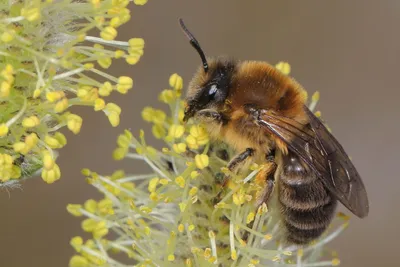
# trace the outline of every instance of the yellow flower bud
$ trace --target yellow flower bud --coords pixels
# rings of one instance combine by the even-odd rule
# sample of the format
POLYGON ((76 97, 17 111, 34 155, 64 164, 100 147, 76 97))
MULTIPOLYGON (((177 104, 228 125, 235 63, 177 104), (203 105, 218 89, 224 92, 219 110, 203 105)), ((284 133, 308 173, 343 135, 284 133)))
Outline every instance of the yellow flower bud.
POLYGON ((134 0, 134 3, 137 5, 142 5, 146 4, 148 0, 134 0))
POLYGON ((137 63, 139 61, 140 57, 139 55, 130 55, 125 58, 127 59, 125 59, 128 64, 133 65, 137 63))
POLYGON ((95 19, 94 19, 97 25, 97 26, 101 27, 104 23, 105 22, 105 18, 102 16, 96 16, 95 19))
POLYGON ((7 81, 3 81, 2 83, 1 81, 0 90, 0 96, 1 98, 5 98, 9 96, 10 92, 11 84, 8 82, 7 81))
POLYGON ((113 103, 108 103, 105 108, 104 111, 108 118, 112 126, 114 127, 118 126, 120 121, 120 117, 119 116, 121 112, 121 108, 115 104, 113 103))
POLYGON ((128 148, 129 145, 131 144, 132 136, 130 133, 131 132, 126 131, 130 134, 127 135, 126 133, 119 135, 117 139, 117 143, 119 147, 128 148))
POLYGON ((35 146, 36 146, 37 143, 39 139, 37 135, 35 134, 37 133, 33 133, 29 134, 29 135, 25 137, 25 143, 28 150, 28 151, 25 152, 28 153, 30 149, 31 149, 35 146))
POLYGON ((190 189, 189 194, 191 196, 193 196, 197 194, 198 190, 198 188, 196 187, 194 187, 190 189))
POLYGON ((113 208, 113 204, 111 200, 106 198, 98 202, 98 209, 100 213, 105 215, 108 214, 112 214, 114 213, 113 208))
POLYGON ((133 84, 133 82, 132 78, 126 76, 122 76, 118 78, 117 91, 118 91, 123 94, 127 93, 128 90, 132 88, 133 84))
POLYGON ((83 67, 86 69, 84 70, 90 70, 94 68, 94 64, 92 63, 85 63, 83 67))
POLYGON ((26 153, 22 153, 25 149, 26 148, 26 144, 23 142, 18 142, 13 144, 13 148, 15 152, 24 154, 26 153))
POLYGON ((97 111, 103 110, 105 107, 105 103, 104 99, 100 98, 99 98, 95 100, 94 106, 94 110, 97 111))
POLYGON ((11 42, 14 38, 14 34, 12 32, 8 31, 5 31, 1 34, 0 39, 1 41, 5 43, 11 42))
POLYGON ((122 113, 121 112, 121 108, 117 105, 113 103, 108 103, 106 106, 107 111, 114 112, 118 114, 122 113))
POLYGON ((170 126, 168 136, 170 136, 174 138, 179 138, 184 134, 185 130, 185 128, 181 125, 171 125, 171 128, 170 126))
POLYGON ((100 87, 98 93, 100 94, 98 95, 105 96, 109 96, 110 94, 113 89, 111 83, 107 81, 108 82, 106 82, 100 87))
POLYGON ((79 255, 75 255, 70 259, 69 263, 69 267, 85 267, 90 266, 89 260, 84 257, 79 255))
POLYGON ((46 135, 44 139, 45 143, 51 148, 56 149, 61 148, 66 144, 66 140, 65 136, 61 133, 57 132, 54 136, 46 135))
POLYGON ((97 88, 91 87, 93 86, 83 85, 85 86, 81 86, 78 90, 77 95, 81 100, 86 101, 90 101, 88 102, 95 101, 98 97, 98 92, 97 88))
POLYGON ((115 17, 111 19, 110 22, 110 26, 114 27, 115 28, 119 27, 122 23, 120 18, 119 17, 115 17))
POLYGON ((118 126, 120 122, 120 118, 119 114, 115 113, 116 112, 111 112, 108 116, 108 117, 110 124, 114 127, 118 126))
POLYGON ((157 124, 161 124, 160 125, 164 123, 166 119, 166 113, 161 110, 154 110, 154 114, 152 119, 153 123, 157 124))
POLYGON ((289 63, 281 61, 282 62, 280 62, 275 65, 276 69, 280 70, 283 74, 288 75, 290 73, 291 69, 291 67, 289 63))
POLYGON ((107 57, 106 56, 99 58, 97 61, 100 66, 105 69, 107 69, 111 66, 112 62, 112 61, 111 57, 107 57))
POLYGON ((47 151, 45 151, 43 152, 43 156, 42 161, 43 159, 43 164, 44 168, 49 170, 50 169, 54 168, 55 163, 53 158, 51 154, 47 151))
POLYGON ((9 129, 7 125, 5 123, 1 123, 3 124, 0 124, 0 137, 2 137, 8 134, 9 129))
POLYGON ((131 40, 130 38, 128 42, 130 47, 130 48, 134 48, 140 50, 144 48, 144 43, 145 45, 144 39, 140 38, 131 38, 131 40))
POLYGON ((91 232, 95 229, 97 225, 97 221, 93 220, 95 219, 89 218, 84 220, 83 220, 81 224, 82 229, 86 232, 91 232))
POLYGON ((68 99, 65 97, 62 98, 62 99, 57 102, 54 108, 54 110, 56 113, 60 113, 64 111, 68 108, 69 102, 68 104, 68 99))
POLYGON ((188 136, 187 136, 186 140, 185 140, 189 147, 189 148, 194 149, 198 149, 199 147, 198 142, 197 144, 196 138, 191 135, 190 135, 188 136))
POLYGON ((154 109, 151 107, 145 107, 142 111, 141 115, 142 115, 143 120, 147 121, 148 122, 152 122, 153 120, 154 113, 154 109))
POLYGON ((167 104, 172 103, 176 98, 175 92, 174 91, 169 89, 166 89, 162 91, 159 96, 159 100, 167 104))
POLYGON ((196 155, 195 158, 195 163, 197 168, 202 169, 206 168, 209 164, 209 159, 208 155, 204 154, 199 154, 201 155, 196 155))
POLYGON ((54 164, 53 168, 49 169, 43 169, 41 176, 43 180, 47 183, 52 183, 56 181, 61 178, 61 173, 58 165, 56 164, 54 164))
POLYGON ((7 64, 5 68, 1 71, 1 75, 5 80, 6 81, 9 83, 13 83, 14 79, 14 75, 13 77, 14 71, 13 66, 11 64, 7 64))
POLYGON ((0 180, 1 182, 5 182, 12 178, 13 163, 13 159, 11 155, 5 154, 0 154, 0 180))
POLYGON ((116 160, 120 160, 124 159, 129 150, 128 149, 127 147, 120 147, 116 148, 113 152, 113 159, 116 160))
POLYGON ((62 91, 51 91, 53 92, 48 92, 46 93, 46 97, 49 102, 54 102, 59 100, 64 97, 65 97, 65 93, 62 91))
POLYGON ((199 172, 197 171, 192 171, 190 175, 192 179, 194 179, 198 177, 199 176, 199 172))
POLYGON ((84 204, 84 207, 87 211, 91 213, 95 213, 97 209, 97 202, 95 200, 91 199, 87 200, 84 204))
POLYGON ((61 146, 62 147, 66 145, 67 143, 67 141, 65 135, 60 132, 56 132, 53 137, 58 141, 61 146))
POLYGON ((164 137, 165 137, 166 133, 166 129, 161 125, 158 124, 154 124, 152 128, 152 132, 155 138, 160 139, 164 137))
POLYGON ((116 59, 118 59, 124 56, 125 55, 125 51, 121 50, 116 50, 114 55, 116 59))
POLYGON ((38 117, 36 116, 29 116, 31 117, 24 118, 22 122, 22 126, 26 128, 30 128, 35 127, 40 124, 40 121, 38 117))
POLYGON ((151 192, 155 192, 155 191, 160 179, 156 177, 154 178, 153 178, 149 181, 148 190, 151 194, 151 192))
POLYGON ((183 81, 182 77, 175 73, 170 76, 169 81, 170 86, 176 90, 181 90, 183 86, 183 81))
POLYGON ((33 93, 33 98, 35 98, 35 99, 39 97, 41 93, 41 90, 39 89, 35 89, 33 93))
POLYGON ((83 241, 82 237, 78 236, 76 236, 71 239, 70 244, 77 252, 80 252, 81 248, 82 244, 83 246, 83 241))
POLYGON ((105 40, 113 40, 115 39, 117 35, 117 31, 114 27, 108 26, 101 31, 100 36, 105 40))
POLYGON ((75 114, 68 114, 67 119, 67 125, 68 129, 74 133, 74 134, 78 134, 80 131, 82 124, 82 118, 79 116, 75 114))
POLYGON ((100 6, 100 0, 92 0, 90 1, 94 7, 95 8, 99 8, 100 6))
POLYGON ((46 135, 44 140, 47 145, 51 148, 56 149, 54 148, 59 148, 60 146, 59 142, 58 141, 58 140, 48 135, 46 135))
POLYGON ((180 143, 176 144, 173 144, 173 149, 176 153, 181 154, 179 153, 184 153, 186 150, 186 144, 184 143, 180 143))
POLYGON ((101 221, 99 222, 98 222, 93 230, 93 234, 94 238, 98 239, 108 234, 108 229, 105 221, 101 221))
POLYGON ((185 180, 182 176, 178 176, 175 180, 176 183, 182 188, 186 187, 185 186, 185 180))
POLYGON ((78 41, 81 42, 85 41, 86 35, 85 33, 82 33, 78 35, 77 38, 78 41))

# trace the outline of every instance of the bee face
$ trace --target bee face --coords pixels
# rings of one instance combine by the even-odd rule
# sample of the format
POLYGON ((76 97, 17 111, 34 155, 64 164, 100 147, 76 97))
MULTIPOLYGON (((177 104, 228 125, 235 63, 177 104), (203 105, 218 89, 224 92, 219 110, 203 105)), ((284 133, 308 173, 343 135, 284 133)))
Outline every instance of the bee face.
POLYGON ((198 111, 209 109, 218 110, 222 108, 226 99, 227 99, 234 76, 236 65, 233 60, 225 59, 211 59, 209 62, 209 68, 207 72, 201 67, 194 76, 189 86, 187 97, 187 106, 185 112, 185 120, 195 116, 198 111))

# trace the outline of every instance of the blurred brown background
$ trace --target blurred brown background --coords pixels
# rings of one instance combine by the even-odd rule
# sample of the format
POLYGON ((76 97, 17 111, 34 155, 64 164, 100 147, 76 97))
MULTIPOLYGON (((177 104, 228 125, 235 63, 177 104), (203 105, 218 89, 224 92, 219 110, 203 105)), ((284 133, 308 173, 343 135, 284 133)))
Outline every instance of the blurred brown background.
POLYGON ((264 60, 273 63, 283 60, 290 62, 293 76, 311 93, 319 89, 322 97, 319 107, 337 137, 352 157, 365 182, 370 198, 370 214, 367 219, 361 220, 354 218, 346 232, 334 241, 330 246, 338 249, 344 267, 375 266, 398 267, 397 243, 400 236, 399 224, 400 180, 398 172, 400 144, 399 101, 398 67, 400 46, 400 1, 286 1, 152 1, 142 7, 133 7, 132 21, 120 30, 119 39, 126 40, 132 37, 142 37, 146 40, 145 55, 138 65, 131 67, 122 62, 113 65, 112 73, 119 75, 131 75, 134 79, 134 89, 126 96, 115 95, 112 99, 123 107, 122 123, 117 129, 110 127, 106 117, 89 109, 81 109, 84 119, 83 130, 77 137, 67 133, 69 143, 61 152, 59 161, 62 171, 62 179, 55 184, 47 185, 39 178, 23 183, 23 190, 13 190, 10 198, 5 190, 0 193, 0 267, 44 267, 66 266, 73 252, 69 244, 70 237, 83 234, 80 228, 80 218, 74 218, 67 213, 65 207, 69 203, 80 203, 98 194, 81 178, 80 169, 87 167, 108 175, 114 169, 123 167, 129 172, 141 172, 143 166, 133 161, 113 162, 111 156, 117 135, 125 128, 130 128, 136 135, 140 128, 149 129, 141 120, 140 112, 145 105, 162 106, 156 102, 158 91, 168 87, 169 75, 176 71, 183 76, 186 85, 200 60, 178 27, 178 18, 183 17, 190 28, 196 35, 208 55, 230 55, 240 59, 264 60))

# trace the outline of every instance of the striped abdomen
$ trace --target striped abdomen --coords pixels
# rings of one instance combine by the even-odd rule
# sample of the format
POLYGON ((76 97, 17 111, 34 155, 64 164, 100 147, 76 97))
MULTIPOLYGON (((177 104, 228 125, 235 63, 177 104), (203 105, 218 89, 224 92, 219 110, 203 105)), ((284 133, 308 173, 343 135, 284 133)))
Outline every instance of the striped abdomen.
POLYGON ((287 239, 288 243, 301 244, 306 244, 319 237, 325 231, 332 219, 335 212, 337 201, 332 195, 324 186, 320 179, 315 176, 313 172, 308 169, 303 161, 291 152, 287 155, 283 156, 282 169, 278 180, 279 194, 279 201, 281 205, 281 210, 283 219, 283 223, 286 229, 287 239))

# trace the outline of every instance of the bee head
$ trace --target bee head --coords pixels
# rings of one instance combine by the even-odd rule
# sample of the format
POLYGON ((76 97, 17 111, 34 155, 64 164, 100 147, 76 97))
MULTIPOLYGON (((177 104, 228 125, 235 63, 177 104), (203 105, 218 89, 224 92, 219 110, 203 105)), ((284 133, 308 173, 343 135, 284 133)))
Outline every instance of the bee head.
POLYGON ((180 19, 180 24, 184 32, 189 39, 191 44, 201 57, 202 64, 198 69, 190 82, 186 98, 187 105, 184 118, 185 121, 196 115, 196 113, 202 110, 208 109, 217 111, 223 108, 225 101, 229 94, 229 90, 232 82, 232 78, 235 71, 236 64, 234 60, 224 58, 208 59, 206 57, 198 42, 185 26, 182 19, 180 19))

